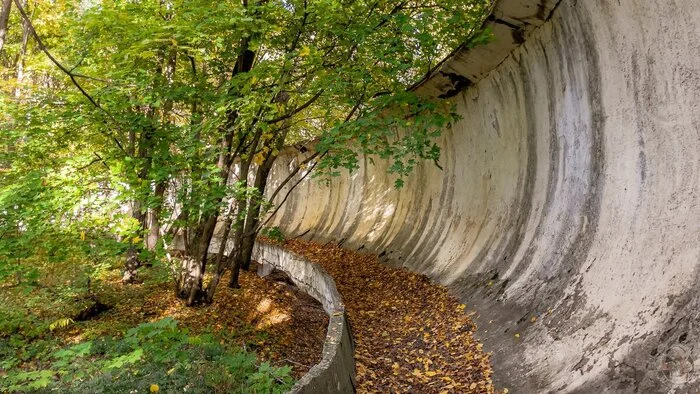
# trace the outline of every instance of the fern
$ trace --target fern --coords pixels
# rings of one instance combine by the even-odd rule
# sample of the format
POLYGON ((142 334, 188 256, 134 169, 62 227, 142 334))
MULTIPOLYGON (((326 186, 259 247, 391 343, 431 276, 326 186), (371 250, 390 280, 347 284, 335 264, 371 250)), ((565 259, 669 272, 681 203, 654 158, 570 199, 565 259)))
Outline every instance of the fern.
POLYGON ((68 327, 70 325, 74 323, 74 320, 70 318, 62 318, 55 321, 49 325, 49 331, 53 331, 57 329, 68 327))

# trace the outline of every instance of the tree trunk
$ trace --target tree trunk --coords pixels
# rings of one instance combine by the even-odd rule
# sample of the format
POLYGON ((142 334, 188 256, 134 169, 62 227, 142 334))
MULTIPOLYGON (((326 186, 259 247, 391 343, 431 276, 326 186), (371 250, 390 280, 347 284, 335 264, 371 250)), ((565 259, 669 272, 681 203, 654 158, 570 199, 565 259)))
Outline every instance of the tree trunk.
MULTIPOLYGON (((163 199, 166 190, 167 180, 158 180, 155 186, 154 195, 157 205, 150 208, 147 214, 147 223, 148 233, 146 239, 146 246, 149 251, 154 251, 160 237, 160 214, 162 209, 163 199)), ((171 50, 168 54, 163 69, 163 73, 169 86, 172 87, 173 77, 175 71, 177 56, 177 51, 171 50)), ((173 107, 173 100, 167 99, 164 104, 161 112, 161 124, 168 126, 170 122, 169 118, 173 107)), ((167 15, 169 21, 172 15, 167 15)))
MULTIPOLYGON (((206 218, 198 227, 196 241, 200 262, 191 272, 195 275, 188 290, 187 305, 190 306, 200 302, 206 302, 208 298, 207 293, 211 292, 213 298, 214 288, 209 291, 204 291, 202 286, 207 264, 207 257, 208 247, 213 237, 217 221, 220 213, 218 209, 206 218)), ((235 109, 230 109, 227 115, 227 120, 222 128, 221 151, 217 164, 221 172, 222 183, 227 184, 233 163, 235 154, 233 145, 236 134, 236 123, 239 115, 235 109)), ((249 41, 243 39, 242 48, 232 72, 233 75, 250 72, 256 53, 248 49, 249 41)), ((262 131, 258 129, 253 137, 252 147, 257 146, 262 131)), ((243 134, 238 141, 241 147, 247 135, 243 134)), ((220 204, 223 199, 223 195, 216 202, 220 204)))
POLYGON ((224 256, 232 224, 233 224, 233 212, 227 218, 224 224, 224 232, 215 262, 215 270, 211 280, 208 285, 206 291, 206 303, 212 303, 216 289, 225 270, 226 266, 226 261, 224 256))
MULTIPOLYGON (((137 271, 141 264, 139 256, 140 251, 136 242, 133 239, 129 240, 130 245, 127 254, 124 271, 122 278, 122 282, 127 284, 140 283, 137 277, 137 271)), ((144 215, 142 211, 140 202, 135 199, 132 203, 132 218, 136 220, 139 224, 140 228, 143 228, 143 224, 145 219, 144 215)))
POLYGON ((150 209, 147 214, 147 224, 148 232, 146 242, 146 246, 149 251, 154 251, 160 238, 160 218, 162 201, 166 188, 165 182, 158 182, 155 187, 154 196, 158 201, 157 206, 150 209))
POLYGON ((192 241, 187 243, 184 259, 177 285, 177 294, 179 298, 186 300, 186 306, 192 306, 204 301, 206 293, 203 288, 203 281, 207 266, 208 252, 208 248, 211 241, 216 223, 216 217, 212 216, 202 222, 198 225, 194 235, 192 241))
MULTIPOLYGON (((150 171, 152 160, 150 154, 153 135, 154 131, 150 126, 140 134, 138 146, 138 158, 146 160, 142 166, 137 175, 139 183, 146 180, 150 171)), ((136 276, 136 271, 143 263, 139 257, 140 251, 147 241, 137 243, 135 240, 130 240, 131 245, 128 250, 124 274, 122 280, 125 283, 138 283, 136 276)), ((146 227, 147 223, 147 212, 141 201, 136 198, 132 201, 132 217, 139 225, 138 237, 143 236, 143 231, 146 227)), ((153 114, 148 112, 147 116, 152 118, 153 114)))
MULTIPOLYGON (((228 287, 233 288, 240 288, 239 280, 240 268, 238 255, 240 254, 240 247, 245 228, 245 220, 247 215, 246 210, 248 206, 248 199, 245 195, 237 200, 237 215, 235 224, 236 226, 233 239, 234 249, 228 257, 226 264, 231 268, 231 276, 229 280, 228 287)), ((248 187, 248 178, 252 161, 252 155, 249 155, 249 158, 241 162, 241 165, 239 177, 243 183, 243 187, 248 187)))
POLYGON ((8 27, 8 23, 12 4, 13 0, 2 0, 2 7, 0 10, 0 53, 3 50, 6 38, 8 27))
MULTIPOLYGON (((16 65, 16 80, 17 86, 15 89, 15 97, 18 98, 21 96, 21 85, 24 75, 24 65, 30 31, 30 26, 28 21, 23 19, 22 24, 22 39, 21 44, 20 51, 17 58, 16 65)), ((26 10, 27 4, 27 0, 22 0, 22 8, 26 10)))
MULTIPOLYGON (((243 229, 236 239, 236 253, 232 253, 233 262, 231 280, 228 287, 239 287, 238 280, 240 268, 248 270, 250 267, 253 249, 258 231, 258 227, 263 200, 269 174, 276 158, 276 155, 271 154, 266 157, 264 161, 257 169, 254 183, 254 187, 260 192, 260 202, 254 199, 250 199, 247 204, 247 210, 243 229)), ((287 134, 283 133, 278 137, 277 148, 275 150, 279 151, 287 134)))

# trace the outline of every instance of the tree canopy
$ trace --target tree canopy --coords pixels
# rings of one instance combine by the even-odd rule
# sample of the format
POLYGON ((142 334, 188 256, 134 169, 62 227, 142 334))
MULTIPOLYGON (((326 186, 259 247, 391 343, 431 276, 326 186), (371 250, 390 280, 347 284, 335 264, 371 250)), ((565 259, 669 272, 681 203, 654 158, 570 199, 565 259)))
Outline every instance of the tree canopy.
MULTIPOLYGON (((278 191, 265 188, 272 165, 285 145, 312 143, 300 151, 294 175, 311 172, 326 177, 357 169, 360 154, 388 159, 398 187, 420 160, 439 161, 439 149, 435 142, 442 129, 458 118, 449 101, 423 97, 410 88, 435 70, 445 56, 461 46, 478 44, 489 36, 479 28, 491 4, 486 0, 342 1, 335 0, 179 1, 15 1, 5 2, 0 17, 2 134, 0 212, 0 274, 14 275, 22 271, 21 259, 48 250, 57 259, 73 253, 125 256, 125 281, 136 281, 136 270, 142 263, 163 257, 173 242, 181 242, 185 253, 173 263, 178 293, 190 304, 211 301, 221 274, 230 267, 235 272, 249 264, 251 248, 278 191), (211 239, 222 226, 224 233, 215 235, 232 241, 236 249, 228 256, 209 257, 211 239), (206 285, 205 272, 214 276, 206 285), (85 238, 95 241, 86 247, 85 238)), ((230 285, 237 286, 235 274, 230 285)))

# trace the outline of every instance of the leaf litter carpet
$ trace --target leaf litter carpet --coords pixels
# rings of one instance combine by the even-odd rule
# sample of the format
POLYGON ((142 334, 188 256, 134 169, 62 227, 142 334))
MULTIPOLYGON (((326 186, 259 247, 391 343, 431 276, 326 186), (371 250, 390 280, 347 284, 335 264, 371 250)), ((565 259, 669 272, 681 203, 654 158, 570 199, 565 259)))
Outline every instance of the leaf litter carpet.
POLYGON ((446 288, 433 283, 425 276, 379 264, 377 256, 350 251, 333 244, 321 245, 303 240, 292 240, 285 244, 286 248, 319 264, 333 277, 342 296, 351 322, 356 348, 357 390, 361 393, 494 393, 489 356, 472 336, 476 328, 465 310, 465 306, 449 295, 446 288))

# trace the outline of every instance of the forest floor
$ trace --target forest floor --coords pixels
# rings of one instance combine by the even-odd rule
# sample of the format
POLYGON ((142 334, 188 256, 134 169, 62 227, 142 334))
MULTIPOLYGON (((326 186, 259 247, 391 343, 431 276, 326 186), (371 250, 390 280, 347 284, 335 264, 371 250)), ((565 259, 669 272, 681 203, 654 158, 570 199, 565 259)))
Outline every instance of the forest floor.
POLYGON ((119 327, 126 329, 145 321, 153 321, 168 317, 176 319, 182 327, 189 329, 194 335, 209 331, 224 336, 248 351, 254 351, 260 360, 269 361, 275 366, 290 365, 295 377, 299 378, 321 359, 328 322, 328 317, 320 303, 297 288, 284 282, 260 278, 256 273, 242 270, 239 279, 241 289, 232 289, 226 286, 228 274, 224 276, 211 305, 194 307, 188 307, 175 296, 171 282, 154 285, 123 285, 118 279, 111 283, 117 299, 105 298, 105 302, 115 305, 111 310, 90 321, 63 334, 68 340, 79 341, 86 329, 97 335, 109 334, 119 327))
POLYGON ((120 269, 110 269, 99 281, 94 280, 91 286, 86 286, 86 279, 59 265, 51 265, 43 269, 39 281, 33 284, 19 286, 8 281, 0 284, 0 355, 7 353, 13 361, 0 361, 0 392, 9 373, 45 369, 51 352, 84 342, 102 338, 123 338, 130 329, 140 324, 159 321, 165 318, 175 319, 179 328, 193 336, 211 334, 229 348, 237 348, 256 353, 258 363, 267 361, 274 367, 292 367, 292 376, 297 379, 320 361, 328 323, 328 317, 319 302, 288 283, 261 278, 254 272, 242 271, 240 278, 241 289, 227 288, 228 274, 222 280, 212 305, 187 307, 175 296, 172 281, 163 267, 143 268, 139 272, 142 284, 125 285, 120 282, 120 269), (96 300, 110 306, 109 310, 102 312, 86 321, 68 321, 96 300))
MULTIPOLYGON (((356 344, 355 350, 358 393, 494 393, 489 355, 483 351, 482 345, 472 337, 476 327, 465 310, 465 306, 449 294, 446 288, 433 283, 425 276, 380 264, 377 256, 357 253, 332 244, 321 245, 300 240, 286 242, 285 247, 321 265, 333 277, 346 305, 356 344)), ((508 389, 501 389, 500 393, 507 393, 508 389)))

